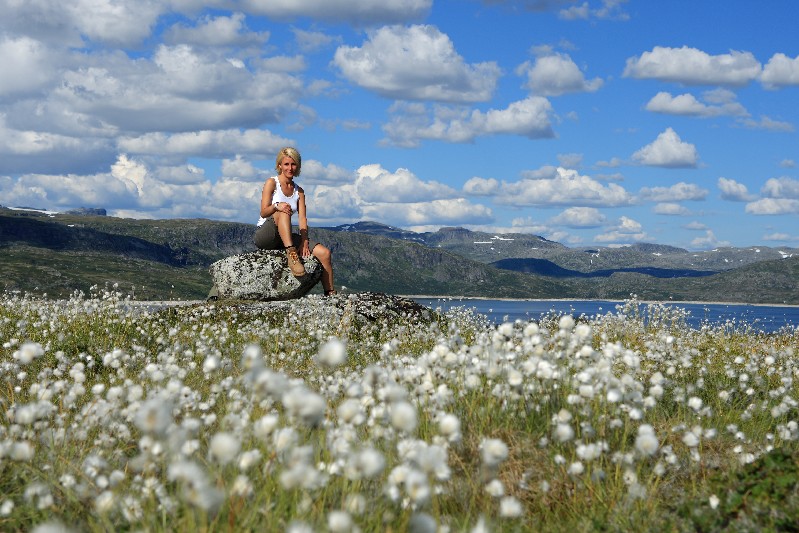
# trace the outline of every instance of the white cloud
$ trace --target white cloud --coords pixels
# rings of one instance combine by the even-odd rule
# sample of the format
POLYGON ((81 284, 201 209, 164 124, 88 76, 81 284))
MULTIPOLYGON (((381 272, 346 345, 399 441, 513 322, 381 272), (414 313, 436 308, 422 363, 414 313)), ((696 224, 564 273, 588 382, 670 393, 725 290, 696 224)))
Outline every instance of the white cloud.
POLYGON ((279 19, 292 19, 300 17, 310 17, 317 19, 346 22, 357 25, 364 24, 385 24, 405 22, 422 19, 428 14, 432 6, 432 0, 359 0, 355 2, 348 0, 241 0, 241 4, 249 11, 279 19))
POLYGON ((712 230, 707 229, 704 236, 695 238, 691 242, 691 247, 694 249, 713 249, 713 248, 729 246, 731 244, 727 241, 719 241, 712 230))
MULTIPOLYGON (((327 186, 321 185, 315 187, 312 192, 306 190, 306 202, 309 221, 349 221, 361 219, 364 213, 362 208, 355 195, 353 185, 345 185, 327 186)), ((375 220, 383 221, 382 217, 375 220)))
POLYGON ((684 206, 676 203, 664 202, 666 203, 658 203, 653 207, 653 211, 655 214, 673 216, 687 216, 691 214, 690 210, 684 206))
POLYGON ((230 159, 226 158, 222 160, 221 167, 222 175, 227 178, 236 178, 248 181, 253 179, 257 179, 261 177, 261 172, 253 166, 251 162, 244 159, 240 154, 236 154, 234 159, 230 159))
POLYGON ((61 54, 51 49, 41 42, 27 37, 14 38, 2 37, 0 41, 0 72, 4 73, 0 78, 0 101, 6 100, 9 95, 18 95, 38 91, 54 81, 59 71, 59 65, 64 59, 61 54))
POLYGON ((277 136, 266 130, 255 129, 241 131, 237 130, 200 131, 188 133, 169 134, 161 133, 150 133, 137 137, 121 138, 118 143, 120 150, 136 154, 178 156, 229 157, 236 154, 245 154, 261 158, 270 157, 284 146, 293 144, 290 140, 277 136))
POLYGON ((774 198, 784 198, 799 199, 799 181, 788 177, 783 176, 779 178, 771 178, 766 182, 761 191, 762 196, 774 198))
POLYGON ((372 220, 379 220, 389 224, 400 226, 449 225, 474 224, 477 220, 481 223, 491 223, 494 219, 491 209, 480 204, 473 204, 462 198, 454 198, 452 199, 443 199, 426 202, 400 204, 396 203, 381 204, 364 206, 363 211, 365 217, 372 220))
POLYGON ((515 206, 538 206, 559 205, 608 207, 615 206, 628 205, 633 202, 632 196, 622 187, 614 183, 603 185, 597 181, 574 170, 557 167, 556 172, 556 177, 549 179, 523 179, 514 183, 504 183, 497 198, 498 202, 515 206))
POLYGON ((557 225, 579 228, 599 227, 605 223, 606 217, 600 213, 598 209, 589 207, 572 207, 566 209, 551 219, 550 222, 557 225))
POLYGON ((355 181, 356 174, 351 171, 337 165, 331 163, 324 165, 318 161, 314 160, 304 160, 302 165, 301 178, 302 183, 335 184, 342 185, 351 184, 355 181))
POLYGON ((799 200, 795 199, 781 198, 763 198, 752 202, 748 203, 745 208, 746 213, 757 215, 770 215, 793 214, 799 214, 799 200))
POLYGON ((155 170, 154 174, 158 180, 168 184, 181 185, 197 184, 206 181, 204 170, 191 164, 176 166, 163 166, 155 170))
POLYGON ((717 186, 721 193, 721 198, 725 200, 734 201, 750 201, 754 198, 749 192, 745 185, 734 180, 722 177, 717 180, 717 186))
POLYGON ((682 95, 674 96, 667 92, 658 92, 646 105, 646 110, 665 114, 704 117, 727 116, 748 116, 748 113, 742 105, 736 102, 729 103, 725 103, 721 105, 708 105, 699 101, 692 95, 687 93, 682 95))
POLYGON ((771 57, 764 68, 760 78, 761 83, 767 88, 772 89, 788 86, 795 86, 799 85, 799 56, 793 59, 782 53, 777 53, 771 57))
POLYGON ((794 241, 799 240, 799 237, 794 237, 789 234, 780 232, 774 232, 776 233, 767 234, 762 237, 764 241, 779 241, 777 242, 794 241))
POLYGON ((297 28, 291 28, 300 50, 306 53, 315 52, 341 40, 341 39, 324 33, 319 31, 308 31, 297 28))
POLYGON ((525 86, 535 94, 543 96, 557 96, 568 93, 587 92, 593 92, 599 89, 603 83, 602 78, 595 78, 591 80, 586 80, 583 73, 568 55, 559 53, 538 57, 532 66, 528 61, 515 69, 518 75, 527 77, 527 82, 525 86))
POLYGON ((467 194, 475 196, 490 196, 496 193, 499 187, 499 183, 496 179, 492 178, 487 179, 478 177, 471 177, 463 186, 463 191, 467 194))
POLYGON ((369 203, 407 203, 452 198, 458 195, 456 191, 448 186, 434 181, 426 182, 421 180, 409 170, 402 168, 392 173, 377 164, 363 166, 358 169, 355 189, 361 201, 369 203))
POLYGON ((675 82, 691 85, 743 85, 757 78, 761 71, 761 65, 750 52, 732 51, 728 54, 710 55, 698 49, 685 46, 681 48, 673 48, 656 46, 651 52, 644 52, 641 56, 627 59, 623 76, 641 79, 652 79, 675 82))
POLYGON ((652 143, 642 148, 633 154, 632 159, 643 165, 671 168, 681 168, 696 167, 698 162, 698 154, 696 148, 693 144, 683 142, 675 131, 671 128, 667 128, 665 131, 658 135, 657 139, 652 143))
POLYGON ((567 153, 563 154, 557 154, 557 158, 561 166, 567 168, 577 168, 581 166, 583 161, 583 154, 577 153, 567 153))
POLYGON ((250 32, 246 26, 246 16, 242 13, 234 13, 229 16, 203 17, 196 26, 190 27, 184 24, 175 24, 165 32, 164 38, 167 42, 187 44, 203 47, 232 46, 260 46, 269 39, 269 32, 250 32))
POLYGON ((682 226, 684 228, 690 230, 702 231, 708 229, 706 225, 700 222, 696 221, 692 221, 692 222, 686 224, 682 226))
POLYGON ((596 242, 613 243, 617 244, 635 242, 640 242, 648 238, 648 235, 644 232, 640 223, 626 216, 622 216, 618 221, 617 225, 609 231, 605 233, 596 235, 593 240, 596 242))
POLYGON ((67 2, 56 0, 0 0, 0 10, 3 14, 2 26, 10 33, 22 32, 42 41, 61 44, 77 48, 84 45, 84 40, 123 46, 134 46, 149 36, 159 17, 171 8, 170 3, 153 0, 71 0, 67 2))
POLYGON ((603 0, 600 8, 591 9, 588 2, 586 2, 563 9, 558 12, 558 17, 564 20, 587 20, 592 16, 598 19, 625 20, 629 20, 629 15, 620 7, 628 0, 603 0))
POLYGON ((795 160, 786 158, 787 159, 784 159, 780 162, 779 166, 783 168, 795 168, 796 164, 795 160))
POLYGON ((680 182, 669 187, 647 187, 643 188, 639 191, 639 195, 642 199, 659 202, 692 201, 697 201, 704 200, 709 192, 708 190, 702 188, 695 184, 691 184, 683 182, 680 182))
POLYGON ((391 107, 392 119, 382 127, 387 136, 383 143, 406 147, 417 147, 421 140, 439 140, 456 143, 470 142, 479 136, 506 134, 523 136, 533 139, 554 137, 550 119, 552 107, 549 101, 541 97, 530 97, 524 100, 511 103, 506 109, 482 111, 442 106, 434 106, 433 117, 429 116, 427 108, 421 104, 410 104, 398 102, 391 107))
POLYGON ((752 119, 742 119, 738 122, 749 128, 756 129, 762 129, 780 132, 793 132, 795 129, 791 123, 783 121, 774 120, 766 116, 761 116, 759 121, 752 119))
POLYGON ((333 62, 347 79, 356 84, 386 97, 407 100, 429 100, 445 102, 476 102, 490 99, 500 73, 499 67, 493 61, 470 65, 457 53, 449 37, 431 25, 415 25, 410 27, 390 26, 369 32, 369 39, 361 47, 341 46, 336 50, 333 62))

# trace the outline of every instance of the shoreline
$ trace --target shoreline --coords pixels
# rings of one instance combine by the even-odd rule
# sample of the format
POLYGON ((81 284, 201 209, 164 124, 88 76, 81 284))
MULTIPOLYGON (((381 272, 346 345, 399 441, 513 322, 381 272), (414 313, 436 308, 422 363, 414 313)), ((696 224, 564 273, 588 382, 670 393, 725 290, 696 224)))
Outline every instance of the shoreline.
MULTIPOLYGON (((410 299, 464 300, 486 300, 516 302, 599 302, 622 303, 627 300, 600 299, 584 298, 498 298, 474 296, 442 296, 420 295, 406 295, 402 294, 397 296, 410 299)), ((799 304, 775 303, 755 303, 712 301, 660 300, 638 300, 645 304, 663 304, 716 305, 739 306, 774 307, 783 307, 798 308, 799 304)))

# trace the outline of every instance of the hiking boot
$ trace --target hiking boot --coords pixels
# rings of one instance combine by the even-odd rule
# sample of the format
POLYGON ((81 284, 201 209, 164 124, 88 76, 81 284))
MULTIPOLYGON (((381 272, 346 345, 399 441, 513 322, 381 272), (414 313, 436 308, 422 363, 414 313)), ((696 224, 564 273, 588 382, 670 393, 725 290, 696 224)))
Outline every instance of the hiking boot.
POLYGON ((299 256, 295 247, 291 246, 286 248, 286 253, 289 267, 292 273, 296 277, 301 277, 306 275, 305 268, 299 256))

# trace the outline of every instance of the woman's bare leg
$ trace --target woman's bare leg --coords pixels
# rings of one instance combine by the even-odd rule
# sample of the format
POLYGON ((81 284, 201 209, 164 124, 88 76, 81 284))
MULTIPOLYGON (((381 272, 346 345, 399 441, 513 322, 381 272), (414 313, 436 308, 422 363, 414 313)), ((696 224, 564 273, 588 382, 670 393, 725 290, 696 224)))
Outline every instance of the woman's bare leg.
POLYGON ((312 254, 319 261, 323 269, 322 280, 323 288, 326 293, 329 291, 334 290, 332 261, 332 255, 329 249, 323 245, 318 244, 313 247, 312 254))
POLYGON ((286 248, 294 245, 292 238, 291 227, 291 216, 280 211, 276 211, 273 215, 278 231, 280 237, 283 244, 286 248))

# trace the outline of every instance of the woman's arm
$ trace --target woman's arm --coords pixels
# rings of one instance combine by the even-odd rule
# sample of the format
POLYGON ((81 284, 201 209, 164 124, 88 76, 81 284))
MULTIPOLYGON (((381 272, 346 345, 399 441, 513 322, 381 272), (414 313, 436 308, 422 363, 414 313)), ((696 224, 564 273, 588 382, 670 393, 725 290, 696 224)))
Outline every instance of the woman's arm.
POLYGON ((262 192, 260 211, 260 216, 264 218, 271 216, 277 211, 276 207, 272 205, 272 200, 276 187, 274 179, 268 178, 265 183, 262 192))

